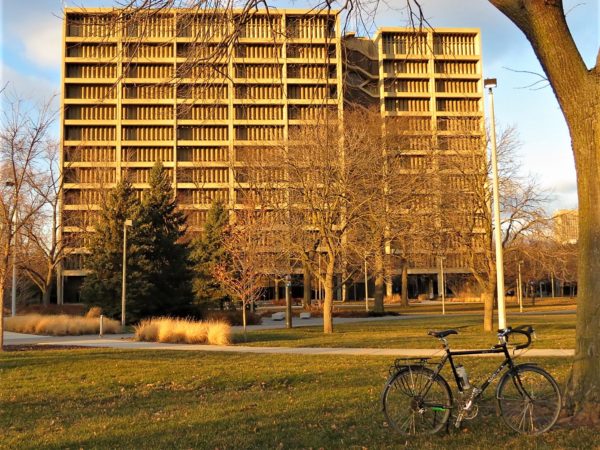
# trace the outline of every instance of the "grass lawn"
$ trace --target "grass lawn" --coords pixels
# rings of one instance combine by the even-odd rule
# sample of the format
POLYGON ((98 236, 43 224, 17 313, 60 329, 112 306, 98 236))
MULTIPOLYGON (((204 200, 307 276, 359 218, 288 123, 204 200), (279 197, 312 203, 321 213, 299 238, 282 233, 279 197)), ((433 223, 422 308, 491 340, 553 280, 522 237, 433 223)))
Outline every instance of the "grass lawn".
MULTIPOLYGON (((379 321, 334 325, 334 334, 324 335, 321 327, 302 327, 291 329, 251 331, 247 335, 247 343, 242 334, 235 335, 235 341, 240 344, 255 346, 318 347, 363 347, 386 348, 440 348, 439 341, 427 335, 427 330, 458 328, 459 334, 448 337, 451 348, 485 348, 497 343, 496 334, 482 332, 482 318, 478 316, 456 316, 448 315, 423 318, 414 318, 385 321, 379 321)), ((563 315, 529 315, 520 317, 512 316, 507 320, 511 326, 530 324, 536 329, 537 339, 530 348, 547 348, 570 349, 575 347, 575 314, 563 315)))
MULTIPOLYGON (((0 447, 41 449, 58 448, 186 448, 228 449, 297 448, 417 448, 421 449, 574 448, 594 448, 600 429, 556 429, 538 438, 522 437, 511 432, 493 415, 482 415, 467 423, 465 429, 445 435, 419 439, 395 435, 386 425, 380 409, 379 398, 391 359, 378 357, 255 355, 228 353, 126 351, 97 349, 6 352, 0 355, 0 447)), ((569 365, 567 361, 555 358, 537 360, 563 384, 569 365)), ((466 365, 475 380, 498 363, 491 359, 471 359, 466 365)))
MULTIPOLYGON (((531 299, 524 299, 523 308, 524 312, 560 311, 558 310, 571 311, 576 310, 576 298, 561 297, 551 298, 546 297, 542 299, 537 298, 534 305, 531 299)), ((386 310, 417 314, 422 313, 428 313, 441 314, 441 304, 428 304, 428 300, 417 304, 411 304, 408 308, 404 308, 399 305, 395 304, 386 305, 386 310)), ((460 303, 447 301, 445 307, 447 313, 479 312, 483 312, 483 303, 476 302, 472 303, 460 303)), ((514 313, 519 312, 519 304, 513 301, 507 301, 506 308, 508 313, 514 313)), ((359 309, 363 309, 365 304, 359 304, 359 309)))

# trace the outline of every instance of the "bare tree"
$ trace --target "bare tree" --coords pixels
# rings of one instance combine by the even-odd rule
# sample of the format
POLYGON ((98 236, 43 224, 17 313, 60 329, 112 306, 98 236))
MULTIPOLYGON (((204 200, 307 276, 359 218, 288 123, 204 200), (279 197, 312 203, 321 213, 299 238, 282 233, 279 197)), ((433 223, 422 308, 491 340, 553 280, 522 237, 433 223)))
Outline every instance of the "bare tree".
POLYGON ((349 248, 355 253, 354 257, 358 262, 365 255, 370 255, 374 262, 370 272, 375 281, 374 304, 374 312, 383 312, 386 277, 390 281, 395 260, 399 260, 403 276, 402 285, 402 304, 408 306, 407 281, 408 266, 413 255, 414 243, 417 231, 422 223, 419 219, 419 211, 426 210, 434 205, 426 205, 422 208, 412 208, 415 204, 414 199, 423 191, 430 172, 428 168, 432 145, 431 138, 413 135, 415 127, 414 120, 409 118, 389 118, 385 121, 381 116, 379 110, 372 110, 356 107, 344 113, 344 128, 359 129, 363 136, 358 144, 369 157, 370 165, 363 177, 365 181, 356 186, 357 190, 354 197, 362 209, 359 214, 361 219, 352 227, 349 239, 349 248))
POLYGON ((373 149, 373 145, 382 150, 381 145, 374 141, 374 136, 381 142, 380 128, 376 134, 368 130, 374 126, 363 114, 358 121, 359 112, 346 111, 345 116, 346 126, 341 127, 337 118, 324 109, 319 120, 299 126, 291 132, 289 144, 278 151, 278 159, 262 167, 279 167, 278 172, 270 172, 270 180, 285 196, 272 206, 279 210, 279 217, 282 223, 278 248, 286 249, 294 267, 307 267, 312 275, 323 284, 325 294, 323 306, 324 332, 331 333, 334 290, 353 274, 353 264, 358 260, 362 261, 363 254, 352 243, 353 238, 361 235, 358 225, 363 219, 366 205, 377 195, 381 196, 381 192, 372 183, 372 172, 379 173, 382 152, 373 149))
MULTIPOLYGON (((45 306, 49 305, 53 284, 56 279, 56 270, 66 255, 67 245, 67 235, 60 232, 60 197, 63 186, 63 175, 58 166, 58 143, 50 142, 48 146, 40 156, 40 162, 47 168, 45 172, 37 176, 31 188, 35 190, 43 200, 44 204, 29 220, 23 222, 22 234, 24 245, 19 264, 32 281, 42 291, 42 301, 45 306)), ((62 224, 69 226, 68 222, 62 224)))
MULTIPOLYGON (((442 163, 444 181, 439 187, 442 196, 443 212, 439 219, 442 224, 442 232, 438 236, 439 244, 446 247, 458 249, 464 257, 464 262, 477 282, 484 305, 484 331, 493 331, 493 316, 496 285, 496 264, 491 232, 494 226, 490 209, 490 193, 488 180, 491 173, 490 164, 485 162, 484 155, 476 152, 465 152, 453 149, 451 145, 445 149, 446 154, 442 163)), ((523 177, 519 172, 519 165, 516 153, 520 145, 515 127, 508 127, 501 132, 498 141, 498 157, 500 172, 500 182, 502 243, 505 253, 512 251, 515 242, 518 238, 546 221, 543 206, 548 198, 532 177, 523 177)))
POLYGON ((0 185, 0 211, 2 247, 0 257, 0 349, 3 349, 3 334, 4 298, 7 274, 11 261, 15 256, 13 251, 15 238, 44 205, 46 196, 33 186, 39 186, 40 175, 45 169, 40 163, 40 157, 50 144, 49 129, 55 117, 51 109, 51 101, 41 105, 33 105, 11 94, 4 97, 2 119, 0 131, 0 170, 4 179, 0 185))
POLYGON ((265 282, 270 271, 265 261, 268 261, 267 254, 273 249, 268 246, 269 234, 273 231, 273 227, 269 220, 269 216, 259 209, 246 204, 244 208, 236 211, 234 215, 234 222, 228 226, 223 236, 223 246, 226 256, 223 261, 215 266, 213 275, 231 297, 241 303, 244 334, 246 334, 247 318, 246 309, 260 299, 265 286, 265 282))

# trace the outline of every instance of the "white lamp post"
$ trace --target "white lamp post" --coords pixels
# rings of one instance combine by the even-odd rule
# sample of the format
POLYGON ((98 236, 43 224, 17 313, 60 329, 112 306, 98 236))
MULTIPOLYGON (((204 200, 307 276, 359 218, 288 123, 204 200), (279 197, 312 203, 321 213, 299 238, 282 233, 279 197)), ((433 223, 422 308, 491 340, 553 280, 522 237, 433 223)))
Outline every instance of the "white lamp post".
POLYGON ((439 282, 441 286, 439 289, 441 295, 442 301, 442 314, 445 315, 445 294, 446 288, 445 281, 444 266, 443 262, 445 258, 445 257, 441 256, 439 257, 440 271, 440 278, 439 282))
POLYGON ((491 151, 493 190, 494 230, 496 261, 497 283, 498 317, 499 330, 506 328, 506 317, 504 287, 503 254, 502 244, 499 202, 499 185, 498 174, 497 153, 495 123, 493 90, 497 85, 497 79, 484 79, 484 87, 488 88, 488 92, 490 101, 490 114, 491 142, 492 146, 491 151))
POLYGON ((518 287, 517 291, 519 303, 520 312, 522 313, 523 311, 523 305, 522 288, 521 267, 523 263, 523 261, 519 261, 518 264, 518 287))
POLYGON ((368 254, 366 253, 365 252, 364 263, 364 272, 365 292, 365 308, 367 313, 369 310, 368 300, 369 296, 368 287, 368 275, 367 258, 368 254))
POLYGON ((122 279, 122 305, 121 324, 124 328, 126 320, 126 259, 127 237, 127 228, 132 226, 132 219, 125 219, 123 226, 123 256, 122 279))

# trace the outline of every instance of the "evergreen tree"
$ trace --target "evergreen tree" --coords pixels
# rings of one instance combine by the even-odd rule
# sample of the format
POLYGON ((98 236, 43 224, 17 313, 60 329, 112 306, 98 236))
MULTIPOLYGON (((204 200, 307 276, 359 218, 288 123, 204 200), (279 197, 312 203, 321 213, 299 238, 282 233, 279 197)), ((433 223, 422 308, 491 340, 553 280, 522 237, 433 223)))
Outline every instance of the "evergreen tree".
POLYGON ((215 279, 213 275, 215 267, 226 258, 225 251, 222 244, 226 227, 228 224, 228 214, 222 202, 214 202, 208 212, 202 235, 194 241, 192 257, 194 264, 194 281, 193 285, 195 297, 198 302, 219 302, 228 297, 219 282, 215 279))
MULTIPOLYGON (((98 218, 95 228, 95 233, 91 235, 91 241, 89 246, 90 254, 86 257, 85 267, 89 272, 84 281, 81 293, 83 303, 95 306, 100 306, 103 310, 104 314, 119 318, 121 309, 123 226, 126 219, 136 220, 140 212, 140 206, 134 194, 131 184, 125 180, 119 183, 112 190, 108 191, 99 211, 98 218)), ((127 286, 136 290, 137 286, 127 286)))
POLYGON ((137 318, 160 315, 175 315, 188 314, 193 297, 192 290, 192 275, 189 265, 189 247, 182 239, 186 230, 186 219, 184 214, 178 210, 170 180, 166 175, 160 162, 151 169, 149 180, 150 188, 145 191, 138 218, 134 221, 132 235, 131 279, 127 281, 133 285, 133 291, 128 288, 128 310, 137 318))

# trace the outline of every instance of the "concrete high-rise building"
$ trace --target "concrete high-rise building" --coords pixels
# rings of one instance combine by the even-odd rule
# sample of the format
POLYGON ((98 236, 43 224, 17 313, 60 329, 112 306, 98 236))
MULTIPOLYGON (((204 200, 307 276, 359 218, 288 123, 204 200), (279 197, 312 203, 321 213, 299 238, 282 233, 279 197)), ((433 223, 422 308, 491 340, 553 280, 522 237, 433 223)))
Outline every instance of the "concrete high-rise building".
MULTIPOLYGON (((387 120, 386 126, 407 126, 409 135, 404 153, 410 170, 421 170, 435 148, 435 169, 443 172, 444 164, 463 153, 485 156, 484 143, 480 39, 478 30, 438 30, 380 29, 372 40, 341 35, 339 18, 335 13, 288 10, 255 11, 238 26, 242 13, 196 12, 181 10, 137 13, 141 20, 131 20, 128 12, 108 9, 72 9, 65 10, 63 62, 62 167, 65 178, 62 207, 62 232, 71 244, 72 252, 64 262, 63 275, 75 283, 84 276, 85 232, 92 226, 102 191, 127 176, 141 197, 147 185, 149 170, 159 160, 170 175, 181 208, 187 211, 190 228, 199 229, 213 200, 221 200, 232 208, 241 203, 245 183, 242 172, 235 169, 265 149, 286 141, 290 128, 316 119, 325 107, 342 116, 344 101, 376 105, 387 120), (452 150, 452 156, 443 157, 445 150, 452 150)), ((436 273, 438 265, 430 249, 415 249, 413 273, 436 273)), ((460 249, 444 252, 449 271, 466 272, 460 249)), ((459 174, 449 172, 442 182, 455 184, 458 191, 465 184, 459 174)), ((426 210, 439 207, 445 201, 438 192, 431 192, 426 210)))
MULTIPOLYGON (((432 290, 433 275, 440 279, 442 269, 445 273, 464 274, 482 262, 472 253, 483 249, 490 231, 483 226, 485 210, 473 211, 473 193, 483 194, 481 183, 485 176, 486 164, 482 69, 480 33, 478 29, 435 29, 381 28, 372 39, 347 35, 343 42, 346 50, 345 97, 379 108, 385 120, 385 126, 404 130, 404 136, 395 149, 388 149, 403 158, 405 170, 397 176, 409 177, 416 173, 428 173, 427 190, 421 196, 418 207, 408 212, 417 232, 404 241, 415 242, 414 248, 408 248, 409 274, 425 276, 412 278, 422 284, 417 290, 432 290)), ((393 253, 394 242, 389 245, 393 253)), ((391 286, 388 282, 388 295, 391 286)))
POLYGON ((85 275, 82 263, 86 243, 77 237, 92 224, 102 188, 111 186, 126 176, 140 194, 147 185, 149 171, 156 161, 161 161, 172 178, 179 204, 188 214, 188 223, 193 228, 200 227, 212 202, 219 199, 232 208, 237 203, 245 180, 236 178, 236 166, 268 146, 278 145, 288 137, 288 128, 314 118, 323 106, 342 112, 341 79, 342 74, 339 19, 333 14, 285 10, 254 13, 240 28, 233 29, 238 18, 237 13, 196 14, 177 10, 152 14, 139 23, 123 19, 124 12, 104 9, 66 9, 64 29, 62 144, 62 166, 65 176, 62 232, 73 242, 80 242, 64 264, 63 276, 80 278, 85 275))
POLYGON ((575 244, 578 240, 578 210, 559 210, 555 212, 553 219, 554 231, 554 238, 559 242, 563 244, 575 244))

